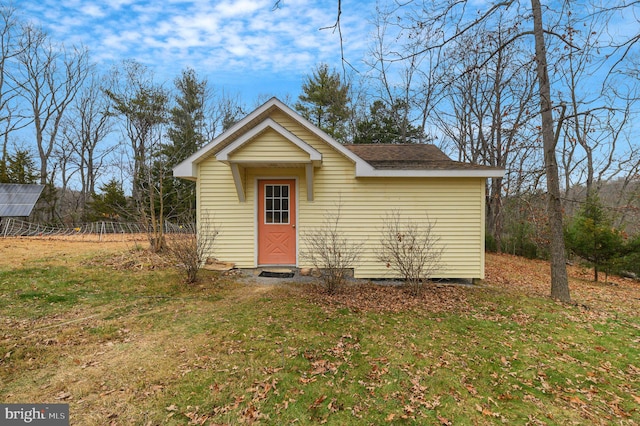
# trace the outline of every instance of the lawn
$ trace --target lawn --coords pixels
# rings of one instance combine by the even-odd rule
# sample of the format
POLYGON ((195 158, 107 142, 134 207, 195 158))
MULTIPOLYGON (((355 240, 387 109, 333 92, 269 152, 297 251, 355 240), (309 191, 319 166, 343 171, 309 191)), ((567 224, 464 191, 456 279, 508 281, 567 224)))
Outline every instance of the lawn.
POLYGON ((310 284, 261 284, 204 270, 199 283, 188 287, 166 259, 151 255, 133 242, 63 242, 52 240, 4 239, 0 241, 0 402, 69 403, 72 425, 299 424, 597 424, 640 425, 640 283, 617 278, 608 283, 592 283, 589 269, 570 267, 573 304, 565 305, 548 299, 548 264, 504 255, 487 255, 487 279, 476 286, 430 286, 419 300, 408 296, 401 289, 362 283, 330 298, 310 284))

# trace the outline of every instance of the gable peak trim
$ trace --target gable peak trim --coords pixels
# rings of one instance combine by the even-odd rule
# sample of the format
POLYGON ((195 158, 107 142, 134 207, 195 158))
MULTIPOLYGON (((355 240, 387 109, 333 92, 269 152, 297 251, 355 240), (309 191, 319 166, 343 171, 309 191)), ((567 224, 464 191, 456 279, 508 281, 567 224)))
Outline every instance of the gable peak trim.
POLYGON ((275 131, 297 147, 305 152, 309 155, 311 162, 322 162, 322 154, 271 118, 267 118, 241 136, 216 154, 216 159, 223 162, 230 161, 229 156, 268 129, 275 131))

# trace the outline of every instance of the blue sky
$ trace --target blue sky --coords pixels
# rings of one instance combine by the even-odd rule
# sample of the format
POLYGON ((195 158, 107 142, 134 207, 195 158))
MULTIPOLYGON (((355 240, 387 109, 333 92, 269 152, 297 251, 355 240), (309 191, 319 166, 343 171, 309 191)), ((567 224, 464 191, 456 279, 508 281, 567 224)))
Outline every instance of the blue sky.
MULTIPOLYGON (((67 0, 19 0, 14 3, 23 18, 39 25, 56 41, 69 45, 84 45, 89 49, 92 60, 102 67, 108 67, 125 59, 133 59, 146 65, 153 71, 158 82, 171 82, 186 67, 194 68, 200 77, 206 77, 211 85, 232 95, 238 94, 245 101, 249 102, 260 96, 297 97, 305 77, 321 62, 336 68, 341 68, 339 36, 336 31, 319 29, 334 24, 337 14, 337 0, 283 0, 280 7, 274 10, 275 0, 67 0)), ((366 51, 371 17, 375 10, 375 0, 342 0, 342 26, 347 58, 357 66, 366 51)))

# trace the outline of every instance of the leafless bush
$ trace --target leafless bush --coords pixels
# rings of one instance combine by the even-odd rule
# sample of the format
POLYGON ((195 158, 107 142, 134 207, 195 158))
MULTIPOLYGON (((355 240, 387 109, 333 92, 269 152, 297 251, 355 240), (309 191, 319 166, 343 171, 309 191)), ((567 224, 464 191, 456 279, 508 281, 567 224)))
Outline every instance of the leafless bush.
POLYGON ((326 292, 330 294, 335 293, 338 288, 343 285, 350 271, 360 256, 364 242, 355 242, 346 238, 339 229, 340 215, 340 207, 338 206, 335 212, 327 212, 322 225, 315 229, 302 233, 301 238, 304 243, 304 248, 300 254, 302 259, 311 263, 319 272, 326 292))
POLYGON ((214 246, 215 240, 220 231, 220 228, 209 214, 204 213, 198 226, 189 226, 186 228, 197 229, 197 232, 193 232, 177 233, 173 234, 168 249, 170 256, 175 260, 177 267, 186 273, 186 282, 190 284, 197 282, 197 273, 207 259, 204 257, 211 253, 214 246))
POLYGON ((427 218, 424 222, 417 222, 410 219, 402 220, 399 211, 394 211, 387 214, 384 220, 381 238, 381 252, 378 259, 397 272, 404 278, 406 284, 413 295, 417 295, 421 292, 423 283, 432 277, 434 272, 441 266, 442 247, 438 245, 440 239, 434 232, 434 223, 427 218))

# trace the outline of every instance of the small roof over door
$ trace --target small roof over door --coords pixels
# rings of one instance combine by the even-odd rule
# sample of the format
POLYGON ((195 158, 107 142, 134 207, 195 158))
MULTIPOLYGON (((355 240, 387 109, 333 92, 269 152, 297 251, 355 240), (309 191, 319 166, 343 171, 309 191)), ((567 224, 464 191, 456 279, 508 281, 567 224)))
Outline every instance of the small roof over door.
POLYGON ((245 190, 240 171, 240 167, 304 167, 306 176, 308 200, 313 201, 313 190, 314 168, 322 165, 322 154, 304 141, 270 118, 267 118, 219 151, 215 156, 216 160, 230 165, 238 197, 241 202, 245 202, 245 190))

